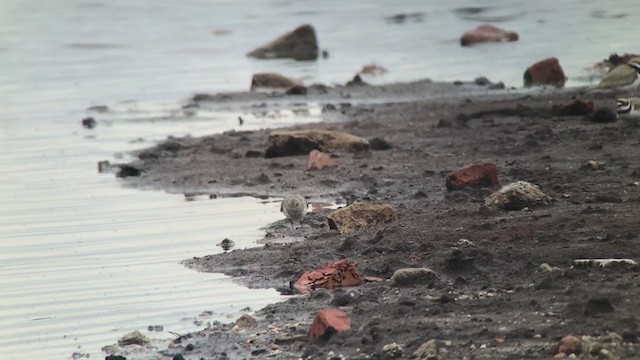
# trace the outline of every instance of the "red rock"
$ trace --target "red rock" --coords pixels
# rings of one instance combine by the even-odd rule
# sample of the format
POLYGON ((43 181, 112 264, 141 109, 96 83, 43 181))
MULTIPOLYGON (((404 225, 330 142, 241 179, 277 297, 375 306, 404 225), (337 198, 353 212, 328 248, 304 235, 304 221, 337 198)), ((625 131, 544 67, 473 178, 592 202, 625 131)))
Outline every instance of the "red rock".
POLYGON ((557 111, 558 115, 565 116, 582 116, 592 114, 595 110, 595 105, 593 101, 586 99, 579 98, 581 99, 575 99, 573 102, 560 106, 557 111))
POLYGON ((533 227, 529 224, 519 224, 513 226, 506 230, 503 234, 498 237, 497 241, 502 242, 508 242, 516 240, 529 240, 533 239, 534 231, 533 227))
POLYGON ((581 339, 573 335, 569 335, 560 340, 557 347, 556 352, 557 354, 562 353, 567 354, 565 355, 576 354, 576 355, 580 354, 582 349, 581 344, 581 339))
POLYGON ((490 163, 477 164, 461 169, 455 171, 449 174, 446 178, 446 186, 448 190, 459 190, 467 187, 471 187, 475 188, 480 187, 490 187, 498 185, 498 173, 496 163, 488 162, 490 163))
POLYGON ((544 85, 552 85, 558 87, 563 87, 565 83, 566 78, 562 68, 557 58, 552 57, 540 61, 530 66, 524 73, 524 83, 525 87, 544 85))
POLYGON ((337 162, 329 156, 330 155, 317 150, 312 150, 309 154, 306 167, 307 170, 314 169, 322 169, 325 167, 333 167, 337 166, 337 162))
POLYGON ((520 38, 517 33, 512 31, 504 30, 489 24, 483 24, 472 30, 465 32, 461 38, 461 46, 469 46, 477 43, 490 42, 499 42, 516 41, 520 38))
POLYGON ((345 259, 342 259, 328 264, 322 268, 305 273, 297 280, 293 286, 296 289, 302 294, 307 294, 318 288, 324 288, 331 289, 341 287, 357 286, 363 283, 364 279, 357 269, 355 264, 345 259))
POLYGON ((335 309, 323 309, 317 313, 311 325, 308 336, 312 339, 320 337, 324 338, 328 338, 335 333, 341 333, 350 329, 351 327, 351 321, 349 317, 345 312, 335 309))

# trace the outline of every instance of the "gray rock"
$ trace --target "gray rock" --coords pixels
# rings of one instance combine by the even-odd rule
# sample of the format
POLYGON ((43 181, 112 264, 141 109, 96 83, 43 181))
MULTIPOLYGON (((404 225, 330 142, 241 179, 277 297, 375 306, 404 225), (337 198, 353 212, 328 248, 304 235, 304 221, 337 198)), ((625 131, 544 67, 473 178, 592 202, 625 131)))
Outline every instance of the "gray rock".
POLYGON ((296 60, 317 60, 319 53, 318 43, 315 30, 313 26, 309 24, 305 24, 283 35, 271 42, 255 49, 248 53, 247 56, 261 59, 278 58, 292 58, 296 60))
POLYGON ((149 343, 150 342, 149 338, 144 335, 138 331, 137 330, 132 332, 125 335, 118 340, 118 346, 139 345, 145 345, 149 343))
POLYGON ((425 285, 432 286, 439 281, 438 275, 432 270, 428 268, 405 268, 396 270, 390 279, 391 286, 425 285))

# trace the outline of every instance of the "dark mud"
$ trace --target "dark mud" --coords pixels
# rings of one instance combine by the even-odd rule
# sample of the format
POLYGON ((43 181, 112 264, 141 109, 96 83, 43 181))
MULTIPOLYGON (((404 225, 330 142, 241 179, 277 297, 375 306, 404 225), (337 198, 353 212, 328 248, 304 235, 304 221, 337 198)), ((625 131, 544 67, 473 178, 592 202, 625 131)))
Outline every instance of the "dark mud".
MULTIPOLYGON (((250 287, 275 287, 285 292, 302 273, 343 257, 356 262, 363 275, 388 278, 399 268, 426 267, 435 271, 441 280, 434 286, 392 287, 388 281, 332 291, 323 290, 266 307, 255 314, 258 327, 232 330, 233 325, 220 324, 182 338, 159 354, 197 359, 294 358, 392 358, 382 350, 385 344, 397 343, 404 349, 401 358, 410 358, 420 345, 432 339, 440 339, 439 359, 543 359, 552 357, 558 340, 567 335, 587 336, 582 358, 634 359, 639 357, 640 273, 638 266, 571 266, 576 258, 621 258, 640 260, 640 163, 640 133, 619 123, 593 123, 582 117, 560 116, 554 106, 572 102, 571 91, 535 94, 495 93, 472 95, 452 86, 450 95, 416 97, 415 85, 408 85, 409 90, 399 95, 385 87, 364 87, 376 95, 351 95, 351 99, 378 98, 378 103, 359 103, 319 94, 320 102, 335 104, 345 121, 297 127, 340 130, 369 139, 379 136, 392 144, 391 150, 336 154, 339 167, 305 172, 306 156, 267 159, 261 156, 269 131, 233 132, 201 138, 171 139, 143 152, 133 165, 142 170, 141 177, 125 179, 131 185, 216 195, 242 192, 267 197, 299 192, 313 199, 345 203, 345 199, 390 204, 400 212, 400 220, 382 227, 368 228, 346 236, 328 228, 325 210, 308 215, 300 229, 292 229, 283 221, 271 225, 263 247, 185 260, 185 265, 201 271, 227 273, 250 287), (495 189, 446 191, 444 176, 463 165, 487 161, 496 162, 502 184, 520 180, 534 183, 556 200, 551 206, 515 212, 488 210, 482 207, 483 199, 495 189), (339 307, 350 315, 353 329, 322 342, 304 338, 316 310, 327 307, 339 307), (295 239, 289 244, 270 240, 295 239)), ((249 101, 264 102, 267 94, 214 95, 205 106, 251 106, 249 101)), ((596 106, 614 107, 616 97, 601 93, 595 101, 596 106)))

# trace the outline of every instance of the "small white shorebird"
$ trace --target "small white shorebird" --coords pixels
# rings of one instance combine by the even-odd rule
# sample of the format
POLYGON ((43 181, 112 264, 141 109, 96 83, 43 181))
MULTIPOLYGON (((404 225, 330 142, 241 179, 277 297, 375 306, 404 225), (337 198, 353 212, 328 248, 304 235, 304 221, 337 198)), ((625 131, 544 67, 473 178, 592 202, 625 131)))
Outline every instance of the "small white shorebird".
POLYGON ((619 118, 629 125, 636 127, 640 125, 640 97, 633 97, 629 98, 618 98, 616 110, 619 118))
POLYGON ((294 223, 301 223, 307 211, 308 206, 307 202, 303 196, 299 195, 290 195, 285 197, 281 204, 281 208, 280 210, 285 216, 285 217, 291 221, 292 228, 294 228, 294 223))
POLYGON ((640 85, 640 57, 636 57, 629 60, 627 63, 618 65, 605 75, 597 86, 587 91, 589 92, 596 91, 620 90, 618 91, 636 91, 640 85))

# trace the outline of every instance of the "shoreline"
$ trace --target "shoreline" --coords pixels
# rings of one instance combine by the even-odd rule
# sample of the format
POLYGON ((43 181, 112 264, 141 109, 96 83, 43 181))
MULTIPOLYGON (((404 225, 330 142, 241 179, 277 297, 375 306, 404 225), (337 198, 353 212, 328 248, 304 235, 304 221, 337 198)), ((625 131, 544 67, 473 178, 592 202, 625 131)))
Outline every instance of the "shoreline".
MULTIPOLYGON (((621 360, 639 352, 637 320, 628 320, 639 306, 638 267, 576 268, 571 265, 576 258, 640 258, 633 244, 640 229, 632 216, 640 212, 640 192, 633 162, 638 158, 637 131, 619 123, 596 124, 577 116, 559 115, 558 107, 572 102, 580 89, 523 92, 493 91, 472 84, 458 85, 421 81, 380 86, 310 87, 306 97, 263 93, 238 93, 204 96, 189 105, 195 109, 226 108, 281 108, 297 102, 328 104, 322 112, 337 120, 296 126, 291 129, 338 130, 367 139, 381 138, 391 144, 391 149, 359 152, 333 151, 338 167, 305 171, 307 156, 263 157, 271 130, 235 131, 198 138, 173 138, 137 153, 140 159, 130 164, 142 171, 142 176, 125 178, 126 186, 152 188, 189 195, 230 196, 241 193, 259 197, 301 193, 315 200, 343 204, 349 199, 367 203, 388 204, 399 212, 399 220, 346 235, 328 228, 325 211, 308 215, 301 229, 290 229, 283 220, 267 226, 266 246, 185 260, 184 265, 200 271, 226 273, 248 287, 274 287, 284 290, 303 273, 342 258, 355 262, 363 275, 389 279, 397 269, 422 267, 434 270, 440 280, 431 287, 416 283, 397 288, 387 281, 333 290, 320 290, 269 306, 251 315, 257 321, 251 326, 215 323, 213 327, 190 335, 164 349, 147 349, 146 355, 241 359, 255 357, 326 359, 341 354, 349 358, 392 358, 383 345, 397 343, 402 349, 400 358, 409 358, 424 343, 436 339, 436 358, 552 358, 558 339, 571 334, 590 336, 601 347, 621 360), (483 199, 497 187, 449 191, 444 187, 447 174, 468 164, 496 162, 501 186, 519 180, 535 183, 555 200, 552 205, 523 211, 482 211, 483 199), (305 338, 314 315, 320 308, 339 308, 350 316, 353 328, 324 342, 305 338), (586 315, 587 300, 606 298, 615 311, 586 315), (544 262, 558 270, 540 270, 544 262), (282 244, 281 239, 305 240, 282 244)), ((614 107, 615 98, 610 94, 589 94, 598 106, 614 107)))

